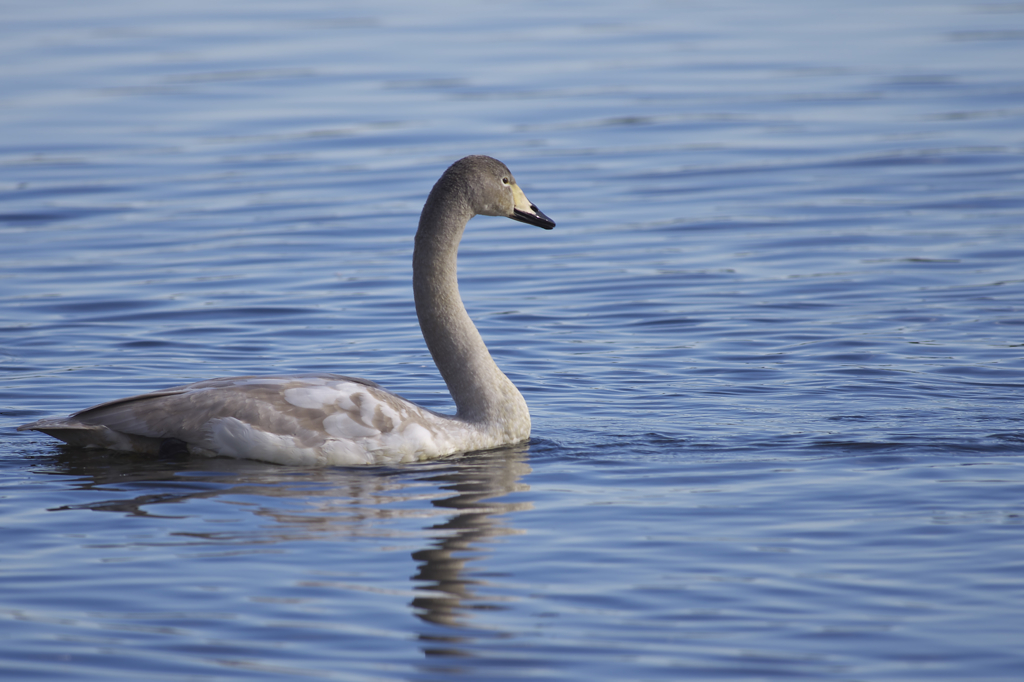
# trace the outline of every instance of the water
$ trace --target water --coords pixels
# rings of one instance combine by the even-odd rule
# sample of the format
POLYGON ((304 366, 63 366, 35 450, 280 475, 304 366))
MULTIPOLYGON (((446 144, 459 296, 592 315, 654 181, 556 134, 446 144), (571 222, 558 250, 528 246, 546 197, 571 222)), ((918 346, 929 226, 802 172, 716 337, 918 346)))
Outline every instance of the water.
POLYGON ((979 2, 547 3, 136 3, 7 3, 0 29, 0 538, 0 667, 5 679, 674 680, 1017 680, 1024 665, 1024 76, 1024 4, 979 2), (507 161, 529 196, 559 224, 551 233, 491 217, 473 221, 459 258, 463 297, 495 356, 531 403, 534 439, 520 447, 402 468, 304 470, 225 460, 153 461, 130 455, 64 449, 40 434, 15 432, 18 424, 131 394, 215 376, 324 370, 365 376, 435 409, 452 409, 416 328, 409 279, 412 230, 427 190, 453 159, 484 152, 507 161))

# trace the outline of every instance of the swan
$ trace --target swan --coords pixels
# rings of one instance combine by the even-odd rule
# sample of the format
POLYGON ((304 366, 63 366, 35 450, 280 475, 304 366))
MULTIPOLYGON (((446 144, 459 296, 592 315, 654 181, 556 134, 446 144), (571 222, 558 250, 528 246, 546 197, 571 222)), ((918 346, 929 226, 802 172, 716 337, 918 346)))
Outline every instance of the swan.
POLYGON ((461 301, 457 280, 457 251, 465 226, 474 215, 503 216, 549 230, 556 224, 529 201, 504 163, 487 156, 468 156, 452 164, 435 184, 423 207, 415 240, 413 260, 413 286, 416 311, 424 339, 457 407, 454 415, 441 414, 416 405, 368 380, 329 374, 218 378, 107 402, 61 418, 44 419, 20 426, 19 431, 36 430, 77 446, 159 455, 199 454, 307 466, 386 464, 415 461, 519 443, 529 438, 531 422, 526 400, 493 360, 461 301))

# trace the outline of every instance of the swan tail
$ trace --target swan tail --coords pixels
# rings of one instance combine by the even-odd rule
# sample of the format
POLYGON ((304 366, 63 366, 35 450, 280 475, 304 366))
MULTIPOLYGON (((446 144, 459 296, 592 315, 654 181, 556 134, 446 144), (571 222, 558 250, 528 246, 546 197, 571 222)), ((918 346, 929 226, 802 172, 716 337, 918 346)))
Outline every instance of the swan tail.
POLYGON ((19 426, 17 431, 26 431, 31 430, 41 432, 58 439, 71 446, 87 448, 101 448, 120 451, 153 454, 160 454, 163 439, 141 436, 119 432, 102 425, 82 423, 71 419, 44 419, 19 426))

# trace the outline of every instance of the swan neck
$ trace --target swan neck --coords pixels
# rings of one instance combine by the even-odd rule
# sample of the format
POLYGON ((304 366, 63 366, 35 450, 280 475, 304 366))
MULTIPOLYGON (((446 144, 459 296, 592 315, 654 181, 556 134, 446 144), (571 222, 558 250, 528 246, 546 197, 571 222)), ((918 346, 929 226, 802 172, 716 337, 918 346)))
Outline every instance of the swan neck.
POLYGON ((468 202, 457 191, 439 196, 440 181, 431 193, 421 215, 413 257, 413 283, 416 309, 425 342, 457 406, 457 418, 489 428, 513 423, 526 424, 526 436, 529 432, 529 415, 524 399, 512 383, 495 364, 479 333, 465 309, 459 293, 457 278, 457 250, 466 224, 473 214, 468 202))

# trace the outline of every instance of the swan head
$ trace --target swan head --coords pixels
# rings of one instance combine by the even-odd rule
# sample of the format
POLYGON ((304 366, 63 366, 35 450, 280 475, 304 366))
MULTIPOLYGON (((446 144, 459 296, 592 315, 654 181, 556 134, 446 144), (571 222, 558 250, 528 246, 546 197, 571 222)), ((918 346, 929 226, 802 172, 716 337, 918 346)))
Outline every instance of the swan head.
POLYGON ((464 170, 469 179, 470 201, 475 214, 507 217, 517 221, 552 230, 556 223, 538 209, 526 196, 505 164, 488 156, 468 156, 455 163, 449 170, 464 170))

